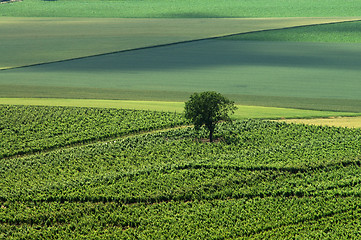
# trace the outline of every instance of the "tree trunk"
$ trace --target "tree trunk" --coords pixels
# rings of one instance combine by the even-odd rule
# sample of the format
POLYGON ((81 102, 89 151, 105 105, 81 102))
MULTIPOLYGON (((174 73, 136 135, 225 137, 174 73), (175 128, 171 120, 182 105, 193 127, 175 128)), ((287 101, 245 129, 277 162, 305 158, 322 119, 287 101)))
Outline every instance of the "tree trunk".
POLYGON ((214 128, 209 128, 209 133, 210 131, 209 135, 209 139, 212 144, 213 140, 213 136, 214 128))

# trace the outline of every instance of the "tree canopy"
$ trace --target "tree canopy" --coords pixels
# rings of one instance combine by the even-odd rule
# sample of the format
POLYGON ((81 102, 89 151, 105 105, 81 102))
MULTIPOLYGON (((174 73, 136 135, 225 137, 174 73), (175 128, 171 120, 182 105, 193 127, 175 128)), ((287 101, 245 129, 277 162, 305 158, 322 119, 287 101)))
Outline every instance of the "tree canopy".
POLYGON ((209 131, 209 138, 210 142, 213 142, 213 135, 215 128, 217 122, 222 121, 231 121, 229 114, 233 114, 236 109, 237 109, 233 101, 231 101, 219 93, 212 91, 206 91, 208 92, 196 93, 192 94, 189 101, 185 102, 185 117, 190 120, 194 125, 196 130, 199 130, 204 125, 209 131))

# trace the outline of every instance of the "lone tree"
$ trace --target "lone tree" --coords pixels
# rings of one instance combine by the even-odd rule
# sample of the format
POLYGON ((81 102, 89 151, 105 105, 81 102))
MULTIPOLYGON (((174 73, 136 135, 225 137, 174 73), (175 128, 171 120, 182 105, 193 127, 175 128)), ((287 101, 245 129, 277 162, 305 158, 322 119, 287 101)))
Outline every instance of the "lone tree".
POLYGON ((196 93, 192 94, 189 101, 185 102, 185 117, 190 120, 194 125, 196 130, 199 130, 204 125, 209 131, 209 138, 210 142, 213 142, 213 135, 215 128, 216 123, 220 121, 230 121, 229 113, 233 114, 237 107, 235 107, 234 102, 226 98, 219 93, 212 91, 206 91, 208 92, 196 93))

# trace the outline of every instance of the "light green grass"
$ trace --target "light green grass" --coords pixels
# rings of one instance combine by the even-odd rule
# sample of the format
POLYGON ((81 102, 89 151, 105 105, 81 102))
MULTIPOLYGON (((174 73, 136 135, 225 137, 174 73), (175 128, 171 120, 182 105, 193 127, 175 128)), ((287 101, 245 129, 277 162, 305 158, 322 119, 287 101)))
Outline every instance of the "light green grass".
POLYGON ((361 43, 361 22, 350 22, 346 23, 329 24, 301 27, 289 29, 276 30, 244 34, 237 35, 223 38, 221 39, 232 40, 246 40, 269 41, 283 41, 306 42, 332 42, 355 43, 361 43))
POLYGON ((361 128, 361 117, 339 117, 337 118, 323 118, 303 119, 298 119, 278 120, 279 121, 280 121, 288 123, 307 124, 311 125, 330 126, 342 127, 355 128, 361 128))
MULTIPOLYGON (((185 103, 181 102, 144 101, 109 100, 87 99, 63 99, 45 98, 41 99, 33 98, 0 98, 0 104, 13 105, 26 105, 49 106, 67 106, 86 107, 109 108, 134 109, 139 110, 149 110, 169 112, 183 112, 185 103)), ((360 116, 361 113, 332 112, 328 111, 317 111, 296 109, 284 108, 267 107, 251 106, 237 105, 238 108, 232 118, 237 119, 246 119, 250 118, 265 119, 296 118, 309 118, 320 117, 343 116, 360 116)))
POLYGON ((122 17, 131 18, 138 17, 177 18, 190 17, 194 18, 205 17, 286 17, 307 16, 311 17, 318 16, 360 16, 359 6, 361 5, 361 0, 349 0, 347 1, 339 0, 316 1, 312 0, 251 0, 246 1, 234 0, 222 0, 218 1, 200 0, 157 0, 135 1, 130 0, 126 1, 122 0, 105 1, 99 0, 62 0, 54 1, 32 0, 24 0, 23 2, 0 5, 0 16, 44 17, 122 17))
MULTIPOLYGON (((360 80, 361 70, 361 44, 321 43, 310 43, 243 41, 232 41, 208 40, 199 42, 122 53, 32 67, 0 71, 0 86, 7 86, 8 92, 1 93, 1 97, 16 97, 19 86, 31 86, 25 96, 30 97, 54 97, 52 88, 58 97, 65 97, 69 94, 68 90, 84 89, 93 91, 94 97, 87 98, 110 98, 106 93, 112 91, 128 92, 127 97, 117 96, 113 92, 112 96, 116 99, 141 100, 160 100, 169 101, 173 93, 177 96, 185 95, 206 90, 214 90, 240 99, 244 96, 258 96, 264 99, 271 98, 280 98, 313 99, 306 108, 336 110, 340 111, 339 106, 333 107, 335 102, 342 101, 349 110, 348 100, 357 108, 350 111, 360 112, 357 106, 361 99, 361 84, 360 80), (329 99, 329 108, 318 107, 319 103, 326 106, 329 99), (40 89, 48 90, 38 96, 40 89), (164 97, 160 93, 165 93, 170 98, 164 97), (147 95, 147 99, 142 99, 142 94, 147 95), (138 94, 131 96, 131 92, 138 94), (34 89, 34 95, 30 94, 34 89), (317 99, 323 99, 320 103, 317 99)), ((294 106, 285 101, 283 106, 292 107, 302 107, 303 103, 293 99, 294 106)), ((268 104, 266 99, 261 105, 268 104)), ((76 91, 71 95, 77 95, 76 91)))
MULTIPOLYGON (((93 88, 58 87, 31 86, 29 85, 0 85, 0 97, 23 98, 45 98, 90 99, 103 99, 112 100, 116 99, 125 100, 148 101, 161 101, 182 102, 187 101, 189 97, 193 92, 167 91, 128 90, 115 89, 93 88)), ((328 110, 344 112, 361 112, 361 100, 341 99, 302 98, 294 97, 283 97, 248 95, 224 94, 229 98, 241 105, 292 108, 303 109, 324 110, 328 110)))
POLYGON ((0 21, 0 40, 1 46, 0 69, 61 60, 132 49, 204 38, 222 36, 237 33, 296 26, 350 20, 355 18, 285 18, 263 19, 120 19, 108 18, 104 19, 92 18, 17 18, 2 17, 0 21))

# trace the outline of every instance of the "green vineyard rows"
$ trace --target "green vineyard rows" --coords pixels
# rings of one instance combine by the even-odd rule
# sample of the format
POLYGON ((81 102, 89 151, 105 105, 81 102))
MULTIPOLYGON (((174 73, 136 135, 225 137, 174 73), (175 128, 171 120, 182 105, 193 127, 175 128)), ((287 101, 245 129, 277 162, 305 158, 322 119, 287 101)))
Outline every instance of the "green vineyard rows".
POLYGON ((183 202, 173 201, 150 205, 143 204, 125 205, 114 203, 68 203, 16 203, 6 206, 1 212, 0 237, 2 232, 11 232, 11 234, 2 234, 7 239, 17 239, 23 237, 23 239, 63 239, 67 238, 76 239, 186 239, 260 239, 268 238, 279 239, 292 239, 297 236, 301 239, 322 239, 326 238, 337 239, 357 239, 359 232, 356 226, 360 224, 361 214, 359 208, 360 200, 352 198, 326 198, 322 197, 308 198, 282 198, 269 197, 265 198, 241 199, 183 202))
POLYGON ((331 127, 324 127, 250 120, 231 124, 219 124, 215 136, 218 140, 213 144, 205 142, 206 132, 194 132, 191 127, 129 137, 112 141, 93 144, 17 158, 1 159, 0 178, 0 234, 7 239, 28 238, 51 238, 124 239, 183 239, 274 238, 278 239, 295 238, 355 238, 359 237, 361 195, 360 174, 361 130, 331 127))
POLYGON ((115 137, 133 133, 180 125, 186 123, 181 114, 133 110, 89 108, 65 107, 24 106, 0 105, 0 158, 27 153, 36 152, 61 146, 65 146, 76 143, 82 143, 107 138, 115 137))

